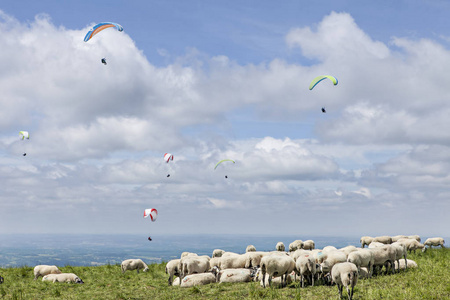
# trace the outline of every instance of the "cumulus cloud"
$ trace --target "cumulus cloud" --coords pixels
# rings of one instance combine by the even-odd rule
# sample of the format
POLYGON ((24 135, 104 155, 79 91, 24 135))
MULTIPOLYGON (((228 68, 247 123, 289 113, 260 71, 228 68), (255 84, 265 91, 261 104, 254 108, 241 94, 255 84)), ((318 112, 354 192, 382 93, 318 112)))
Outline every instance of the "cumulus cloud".
MULTIPOLYGON (((389 44, 377 41, 361 29, 350 14, 332 12, 316 24, 286 32, 286 46, 310 59, 312 63, 306 66, 277 59, 257 64, 240 64, 226 55, 211 56, 196 49, 188 49, 186 54, 161 67, 153 65, 126 32, 104 31, 86 44, 82 39, 90 24, 79 31, 53 25, 49 16, 40 15, 26 25, 0 11, 0 47, 2 51, 0 77, 0 151, 1 225, 15 224, 18 232, 74 231, 71 225, 56 226, 61 220, 69 220, 84 231, 117 232, 141 231, 141 210, 147 206, 158 207, 162 231, 178 233, 180 228, 200 230, 199 225, 228 220, 230 211, 239 221, 228 231, 239 232, 244 224, 261 233, 268 230, 252 226, 249 216, 272 216, 264 221, 276 234, 280 219, 286 222, 285 228, 295 228, 321 220, 326 225, 337 213, 357 223, 372 222, 387 230, 391 228, 371 215, 383 215, 411 224, 414 220, 397 212, 411 207, 435 213, 448 209, 449 134, 447 130, 450 105, 446 95, 445 71, 450 67, 449 51, 436 41, 394 36, 389 44), (260 131, 260 138, 232 139, 221 134, 222 128, 232 128, 234 113, 259 122, 276 122, 286 127, 303 119, 312 130, 308 137, 291 137, 285 133, 296 129, 284 130, 277 139, 260 131), (340 80, 337 86, 322 84, 312 91, 308 90, 309 82, 319 74, 333 74, 340 80), (19 130, 29 130, 30 138, 26 146, 18 137, 19 130), (175 155, 174 161, 167 164, 162 159, 166 151, 175 155), (214 170, 215 163, 227 157, 237 163, 223 164, 214 170), (29 222, 18 224, 22 212, 31 215, 29 222), (100 58, 107 56, 108 65, 100 64, 100 58), (322 105, 328 109, 326 115, 319 112, 322 105), (433 208, 426 208, 431 198, 434 204, 433 208), (25 146, 27 158, 21 156, 25 146)), ((160 50, 166 58, 173 55, 160 50)))

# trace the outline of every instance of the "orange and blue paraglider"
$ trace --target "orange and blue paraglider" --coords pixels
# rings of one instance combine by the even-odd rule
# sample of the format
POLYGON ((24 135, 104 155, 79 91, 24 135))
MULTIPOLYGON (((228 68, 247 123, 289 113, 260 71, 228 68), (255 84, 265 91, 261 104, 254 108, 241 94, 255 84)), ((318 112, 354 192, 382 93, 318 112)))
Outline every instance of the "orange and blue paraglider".
POLYGON ((119 32, 123 31, 123 27, 119 24, 111 22, 103 22, 94 26, 86 35, 84 39, 85 42, 89 41, 92 37, 101 31, 105 29, 113 27, 117 29, 119 32))

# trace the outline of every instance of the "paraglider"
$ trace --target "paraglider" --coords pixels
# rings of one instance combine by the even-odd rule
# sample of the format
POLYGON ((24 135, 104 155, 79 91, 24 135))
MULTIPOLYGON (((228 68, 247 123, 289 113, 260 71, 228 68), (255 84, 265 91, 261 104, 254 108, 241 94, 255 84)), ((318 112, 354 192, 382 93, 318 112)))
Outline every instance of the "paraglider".
MULTIPOLYGON (((222 163, 228 161, 235 163, 236 162, 230 159, 225 159, 220 161, 215 165, 214 170, 222 163)), ((226 180, 228 177, 226 174, 225 176, 226 180)))
MULTIPOLYGON (((170 153, 165 153, 164 156, 164 160, 166 163, 170 163, 169 162, 171 159, 173 162, 173 158, 174 158, 172 154, 170 153)), ((165 177, 170 177, 170 174, 169 174, 165 177)))
POLYGON ((123 27, 119 24, 111 22, 101 22, 103 23, 99 23, 92 28, 86 35, 84 39, 85 42, 87 42, 95 35, 101 31, 105 29, 113 27, 117 29, 119 32, 123 31, 123 27))
MULTIPOLYGON (((156 209, 154 208, 144 209, 144 216, 142 217, 146 218, 150 217, 151 221, 154 222, 156 221, 158 213, 156 209)), ((148 240, 151 241, 152 241, 152 239, 149 235, 148 240)))
POLYGON ((101 61, 104 65, 107 65, 106 58, 102 58, 101 61))
MULTIPOLYGON (((29 139, 29 132, 27 131, 20 131, 19 134, 20 139, 22 140, 29 139)), ((26 151, 24 151, 23 156, 26 156, 26 151)))
POLYGON ((329 75, 322 75, 312 79, 314 80, 310 83, 309 90, 311 90, 320 82, 326 79, 330 79, 333 83, 335 85, 339 84, 337 78, 329 75))

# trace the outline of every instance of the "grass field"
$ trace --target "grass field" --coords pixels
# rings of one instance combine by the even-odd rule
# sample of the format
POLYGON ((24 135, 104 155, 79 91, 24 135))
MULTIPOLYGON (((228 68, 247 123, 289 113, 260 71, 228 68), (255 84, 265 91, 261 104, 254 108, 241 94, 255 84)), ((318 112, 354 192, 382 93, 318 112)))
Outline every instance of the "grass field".
MULTIPOLYGON (((338 291, 336 286, 319 286, 299 288, 294 284, 282 289, 274 288, 261 288, 258 282, 234 284, 214 284, 190 288, 170 287, 166 284, 168 277, 165 273, 165 263, 149 265, 149 271, 145 273, 128 272, 121 274, 120 265, 109 265, 89 267, 74 267, 68 266, 60 267, 61 271, 67 273, 76 273, 86 284, 77 284, 44 282, 40 279, 34 282, 33 267, 26 266, 19 268, 0 268, 0 274, 4 279, 4 283, 0 285, 0 299, 244 299, 338 299, 338 291)), ((359 281, 355 289, 354 299, 450 299, 450 249, 433 249, 423 253, 410 254, 408 258, 416 261, 419 267, 391 275, 382 275, 359 281)), ((343 300, 348 298, 344 288, 343 300)))

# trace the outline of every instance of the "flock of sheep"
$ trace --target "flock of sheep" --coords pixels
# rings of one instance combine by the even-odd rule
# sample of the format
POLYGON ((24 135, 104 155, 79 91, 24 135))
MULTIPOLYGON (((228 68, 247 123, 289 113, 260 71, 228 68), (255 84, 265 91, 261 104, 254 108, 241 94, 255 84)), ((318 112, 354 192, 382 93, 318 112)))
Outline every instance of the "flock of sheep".
POLYGON ((248 245, 245 254, 233 253, 218 249, 214 250, 211 257, 206 255, 200 256, 194 253, 183 252, 180 259, 175 259, 168 262, 165 271, 169 275, 168 284, 183 287, 189 287, 213 283, 258 281, 262 287, 275 285, 283 288, 292 282, 299 281, 299 286, 304 287, 305 283, 314 286, 315 282, 320 281, 331 286, 332 282, 337 285, 340 297, 342 296, 343 287, 346 287, 349 300, 353 295, 353 290, 359 278, 370 278, 374 272, 379 273, 384 266, 386 273, 418 266, 414 261, 407 259, 407 253, 419 249, 423 251, 432 246, 444 246, 444 238, 428 238, 423 245, 419 236, 405 236, 401 235, 392 237, 388 236, 372 237, 365 236, 361 238, 361 249, 354 246, 348 246, 338 249, 333 246, 327 246, 322 249, 315 249, 315 243, 311 240, 304 241, 298 240, 291 243, 287 253, 282 242, 277 243, 274 251, 265 252, 256 250, 253 245, 248 245), (368 250, 364 246, 368 244, 368 250))
MULTIPOLYGON (((274 251, 257 251, 253 245, 248 245, 244 254, 233 253, 218 249, 214 250, 211 257, 204 255, 200 256, 194 253, 183 252, 180 259, 173 259, 166 264, 165 272, 169 275, 168 284, 183 287, 189 287, 214 283, 230 283, 258 281, 262 287, 271 286, 285 287, 292 282, 299 281, 299 286, 303 287, 307 284, 313 285, 319 281, 327 285, 337 284, 340 297, 342 297, 343 286, 347 289, 348 298, 352 299, 354 286, 357 284, 358 278, 370 278, 374 272, 379 273, 385 267, 385 274, 407 268, 418 267, 414 261, 407 259, 407 252, 419 250, 426 251, 426 247, 439 246, 444 247, 444 238, 429 238, 422 244, 419 236, 405 236, 401 235, 392 237, 388 236, 373 237, 363 236, 360 241, 361 249, 351 245, 338 249, 333 246, 327 246, 322 249, 315 249, 315 243, 311 240, 304 241, 298 240, 291 243, 287 252, 282 242, 277 243, 274 251)), ((42 276, 42 281, 84 283, 78 276, 72 273, 62 273, 57 266, 39 265, 34 268, 34 280, 42 276)), ((122 274, 129 270, 138 270, 148 271, 148 266, 140 259, 126 259, 121 264, 122 274)))

